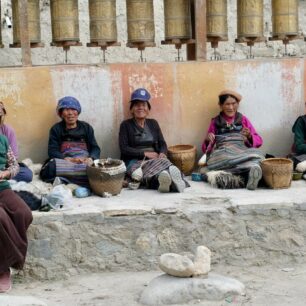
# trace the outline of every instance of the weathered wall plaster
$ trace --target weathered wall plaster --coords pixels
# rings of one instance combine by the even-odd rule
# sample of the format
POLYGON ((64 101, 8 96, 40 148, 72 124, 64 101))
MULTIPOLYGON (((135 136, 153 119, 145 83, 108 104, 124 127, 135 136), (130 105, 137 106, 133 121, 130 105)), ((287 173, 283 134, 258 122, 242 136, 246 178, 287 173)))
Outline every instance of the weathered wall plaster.
POLYGON ((199 148, 204 137, 211 118, 218 113, 217 95, 223 88, 232 88, 242 93, 243 97, 240 110, 247 116, 264 139, 263 151, 278 155, 285 155, 289 152, 292 140, 291 127, 296 117, 304 112, 305 63, 304 59, 285 59, 287 60, 226 62, 200 62, 156 64, 118 64, 98 66, 84 66, 78 65, 25 68, 5 68, 0 70, 0 97, 8 109, 7 122, 15 128, 20 144, 21 158, 30 157, 36 162, 44 160, 47 156, 48 130, 59 119, 55 112, 57 100, 64 95, 72 95, 79 99, 83 109, 79 118, 92 124, 95 130, 97 140, 102 149, 102 156, 119 157, 117 138, 120 122, 129 116, 128 103, 130 94, 136 87, 145 86, 152 94, 152 107, 151 116, 159 121, 168 144, 187 143, 195 144, 199 148))

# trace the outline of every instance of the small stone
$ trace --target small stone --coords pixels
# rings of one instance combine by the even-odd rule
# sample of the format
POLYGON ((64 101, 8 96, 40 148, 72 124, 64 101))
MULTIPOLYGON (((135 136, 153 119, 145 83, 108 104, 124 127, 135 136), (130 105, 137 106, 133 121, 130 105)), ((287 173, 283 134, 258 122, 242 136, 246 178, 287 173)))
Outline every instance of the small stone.
POLYGON ((205 275, 211 270, 211 252, 207 247, 203 246, 199 246, 197 249, 194 262, 194 276, 205 275))
POLYGON ((167 253, 160 256, 159 266, 161 270, 170 275, 178 277, 189 277, 193 275, 194 271, 194 265, 192 261, 186 256, 179 255, 174 253, 167 253))

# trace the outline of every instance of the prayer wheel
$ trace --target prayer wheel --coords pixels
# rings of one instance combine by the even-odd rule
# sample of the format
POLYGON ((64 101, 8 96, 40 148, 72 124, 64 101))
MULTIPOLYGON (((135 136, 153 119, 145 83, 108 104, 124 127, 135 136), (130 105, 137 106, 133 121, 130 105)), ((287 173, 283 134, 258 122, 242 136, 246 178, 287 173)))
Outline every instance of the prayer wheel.
MULTIPOLYGON (((28 27, 29 39, 31 44, 37 44, 41 42, 40 19, 40 11, 39 0, 28 0, 28 5, 27 9, 28 15, 28 27)), ((19 11, 18 0, 12 0, 12 7, 13 29, 13 44, 20 44, 20 36, 19 15, 19 11)))
POLYGON ((117 36, 116 13, 116 0, 89 0, 89 5, 90 27, 90 43, 100 43, 117 42, 117 36))
POLYGON ((298 0, 272 0, 272 10, 273 38, 281 39, 285 39, 289 36, 298 36, 298 0))
POLYGON ((153 0, 126 0, 127 12, 127 17, 128 39, 128 43, 132 44, 143 43, 154 43, 155 37, 154 19, 154 15, 153 0))
POLYGON ((190 0, 164 0, 164 7, 165 29, 165 40, 180 39, 192 39, 191 15, 190 4, 190 0))
POLYGON ((243 39, 249 40, 248 39, 259 41, 264 39, 263 31, 264 33, 263 8, 263 0, 237 0, 237 10, 238 14, 237 27, 238 40, 243 39))
POLYGON ((53 43, 66 42, 79 42, 79 31, 78 8, 78 0, 51 0, 50 5, 51 13, 52 35, 52 39, 53 43))
POLYGON ((227 12, 227 0, 207 0, 207 10, 206 14, 207 20, 207 35, 208 41, 214 42, 218 43, 218 41, 225 41, 228 39, 228 35, 227 12))

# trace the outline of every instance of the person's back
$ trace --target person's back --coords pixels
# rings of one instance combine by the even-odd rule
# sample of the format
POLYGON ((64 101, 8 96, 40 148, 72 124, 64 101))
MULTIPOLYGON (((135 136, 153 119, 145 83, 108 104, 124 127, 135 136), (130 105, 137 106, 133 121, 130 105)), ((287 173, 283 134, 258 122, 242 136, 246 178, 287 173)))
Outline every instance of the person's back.
POLYGON ((296 153, 297 155, 306 154, 306 115, 302 115, 297 118, 292 128, 292 132, 294 133, 294 143, 292 149, 293 153, 296 153))

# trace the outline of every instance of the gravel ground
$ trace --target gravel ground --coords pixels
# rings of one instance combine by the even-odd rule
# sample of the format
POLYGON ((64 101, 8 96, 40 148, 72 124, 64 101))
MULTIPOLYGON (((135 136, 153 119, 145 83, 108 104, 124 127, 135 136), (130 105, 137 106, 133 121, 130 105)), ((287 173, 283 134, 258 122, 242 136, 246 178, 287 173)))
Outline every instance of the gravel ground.
MULTIPOLYGON (((54 282, 35 282, 25 281, 16 277, 14 279, 14 286, 8 295, 23 295, 36 297, 50 306, 60 305, 89 306, 121 306, 125 305, 132 306, 141 305, 137 302, 141 292, 150 281, 155 277, 162 273, 158 271, 152 271, 150 272, 126 272, 95 274, 76 276, 65 280, 54 282)), ((237 297, 229 296, 225 300, 216 302, 199 300, 195 300, 186 305, 203 305, 207 306, 236 305, 261 305, 274 306, 290 305, 299 306, 306 305, 306 292, 305 288, 306 280, 306 264, 279 267, 273 266, 249 267, 213 267, 213 271, 223 275, 236 278, 245 284, 246 288, 246 295, 237 297)))

